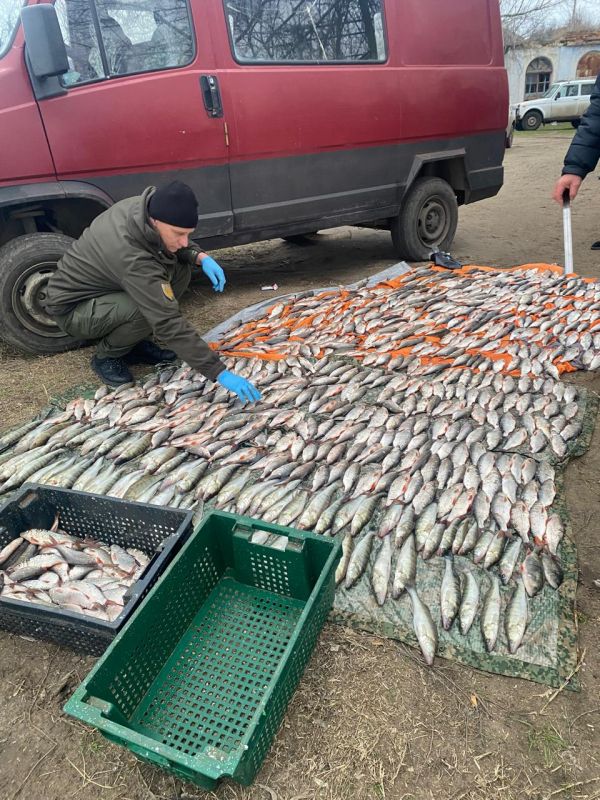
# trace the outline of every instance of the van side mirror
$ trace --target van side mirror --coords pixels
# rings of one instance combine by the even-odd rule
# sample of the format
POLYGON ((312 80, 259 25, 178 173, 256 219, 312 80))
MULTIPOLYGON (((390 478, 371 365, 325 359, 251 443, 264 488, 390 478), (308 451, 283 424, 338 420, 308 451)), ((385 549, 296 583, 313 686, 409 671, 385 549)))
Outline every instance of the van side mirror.
POLYGON ((69 71, 69 67, 66 49, 55 9, 53 5, 45 3, 23 7, 21 14, 26 46, 26 60, 28 69, 37 99, 42 99, 64 93, 57 76, 64 74, 69 71))
POLYGON ((44 3, 25 7, 21 13, 28 58, 31 71, 34 77, 41 79, 57 76, 66 73, 69 69, 67 54, 54 5, 44 3))

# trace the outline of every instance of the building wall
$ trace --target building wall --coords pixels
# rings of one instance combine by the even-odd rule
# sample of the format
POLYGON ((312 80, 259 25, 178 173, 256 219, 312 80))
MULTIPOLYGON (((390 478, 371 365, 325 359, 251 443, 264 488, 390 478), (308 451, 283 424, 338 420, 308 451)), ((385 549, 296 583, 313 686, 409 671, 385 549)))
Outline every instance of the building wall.
POLYGON ((534 59, 541 57, 547 58, 551 62, 553 69, 551 82, 576 79, 578 62, 582 57, 591 51, 600 49, 600 42, 596 44, 574 45, 543 45, 536 47, 518 48, 510 49, 505 55, 505 61, 509 82, 510 100, 511 104, 520 102, 524 99, 525 87, 525 79, 527 68, 534 59))

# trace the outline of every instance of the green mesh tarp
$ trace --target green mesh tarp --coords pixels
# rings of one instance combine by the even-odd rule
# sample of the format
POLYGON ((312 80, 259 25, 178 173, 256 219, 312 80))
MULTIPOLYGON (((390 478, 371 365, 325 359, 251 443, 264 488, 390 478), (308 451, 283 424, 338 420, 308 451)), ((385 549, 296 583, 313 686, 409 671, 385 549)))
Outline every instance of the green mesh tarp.
MULTIPOLYGON (((582 454, 589 446, 593 432, 598 406, 597 395, 580 388, 578 401, 579 411, 577 419, 583 423, 582 432, 576 441, 571 443, 564 463, 558 464, 549 450, 535 457, 552 459, 556 470, 556 497, 552 510, 561 514, 567 532, 558 550, 565 579, 557 592, 546 584, 536 597, 529 599, 529 623, 523 643, 514 656, 508 652, 503 620, 497 646, 491 654, 486 651, 478 614, 468 634, 463 637, 456 621, 449 632, 444 631, 440 622, 440 589, 445 559, 436 557, 426 561, 419 557, 417 561, 417 584, 419 595, 429 608, 438 628, 440 656, 491 672, 534 680, 553 686, 560 686, 577 664, 577 629, 575 615, 575 599, 577 580, 577 556, 564 496, 564 469, 568 459, 582 454)), ((394 600, 389 593, 383 606, 378 606, 371 584, 372 567, 381 542, 374 536, 370 563, 359 582, 349 590, 338 588, 332 617, 333 621, 416 645, 412 622, 412 605, 406 593, 394 600)), ((454 557, 455 570, 459 575, 467 569, 474 575, 480 588, 480 607, 490 584, 488 572, 469 558, 454 557)), ((73 388, 55 402, 60 405, 79 395, 89 396, 94 392, 90 385, 73 388)), ((514 581, 500 588, 503 612, 514 589, 514 581)), ((358 540, 369 531, 376 530, 382 511, 381 503, 366 529, 360 533, 358 540)), ((243 313, 242 318, 247 321, 264 313, 264 303, 243 313)), ((219 333, 232 328, 239 314, 219 326, 219 333)), ((367 396, 361 402, 373 402, 373 396, 367 396)), ((210 339, 216 338, 213 331, 205 336, 210 339)), ((576 679, 569 683, 570 688, 576 688, 576 679)))
MULTIPOLYGON (((456 621, 448 633, 438 623, 439 655, 482 670, 510 676, 526 678, 558 688, 571 673, 577 664, 577 629, 575 605, 577 582, 577 553, 565 498, 564 483, 564 465, 555 464, 557 494, 552 509, 560 514, 565 524, 566 534, 559 548, 559 555, 564 574, 563 583, 557 591, 545 584, 543 589, 535 598, 529 598, 529 622, 523 643, 515 655, 509 653, 503 623, 495 651, 487 652, 482 634, 478 614, 466 637, 461 634, 456 621)), ((368 566, 360 581, 349 590, 338 586, 332 618, 336 622, 417 646, 416 638, 413 632, 411 602, 405 591, 397 601, 388 596, 382 608, 378 605, 371 584, 371 570, 368 566)), ((434 621, 440 621, 440 588, 445 564, 443 558, 434 557, 427 561, 419 557, 417 561, 417 585, 420 597, 429 607, 434 621)), ((570 448, 569 457, 581 456, 588 448, 593 434, 598 408, 598 396, 580 388, 580 418, 583 424, 582 434, 570 448)), ((454 556, 455 571, 459 574, 468 568, 478 581, 482 601, 491 583, 486 569, 473 563, 471 559, 454 556)), ((502 617, 515 586, 501 586, 502 617)), ((375 536, 370 561, 370 567, 376 558, 380 542, 375 536)), ((376 529, 378 520, 375 516, 369 529, 376 529)), ((571 680, 569 688, 578 688, 577 680, 571 680)))

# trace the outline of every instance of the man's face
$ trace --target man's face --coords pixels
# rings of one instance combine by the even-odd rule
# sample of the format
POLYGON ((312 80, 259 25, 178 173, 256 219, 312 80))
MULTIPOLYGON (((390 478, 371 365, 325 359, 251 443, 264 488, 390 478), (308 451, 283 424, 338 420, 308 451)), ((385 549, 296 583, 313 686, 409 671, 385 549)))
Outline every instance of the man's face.
POLYGON ((176 253, 180 249, 189 246, 189 238, 195 229, 184 228, 180 228, 157 220, 151 219, 152 224, 160 236, 164 246, 169 253, 176 253))

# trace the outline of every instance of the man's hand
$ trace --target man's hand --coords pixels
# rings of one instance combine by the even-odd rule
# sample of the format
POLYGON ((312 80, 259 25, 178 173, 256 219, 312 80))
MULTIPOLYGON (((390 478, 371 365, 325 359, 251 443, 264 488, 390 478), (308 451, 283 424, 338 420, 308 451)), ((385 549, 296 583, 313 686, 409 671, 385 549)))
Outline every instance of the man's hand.
POLYGON ((225 370, 218 375, 217 380, 223 387, 237 395, 243 403, 247 402, 252 403, 261 400, 261 395, 254 385, 244 378, 229 371, 225 370))
POLYGON ((583 181, 582 177, 572 174, 566 174, 561 176, 555 185, 552 196, 555 201, 561 205, 563 204, 563 195, 568 189, 570 199, 571 201, 575 199, 578 193, 580 187, 583 181))
POLYGON ((219 292, 223 291, 226 281, 224 272, 216 261, 206 254, 200 252, 198 259, 204 273, 212 283, 214 291, 219 292))

